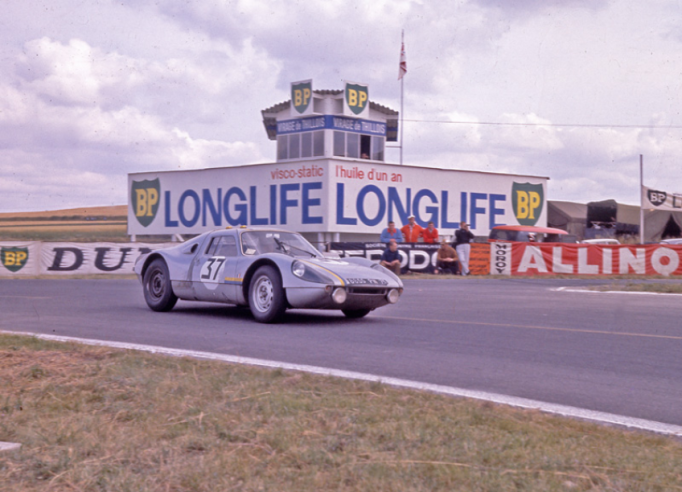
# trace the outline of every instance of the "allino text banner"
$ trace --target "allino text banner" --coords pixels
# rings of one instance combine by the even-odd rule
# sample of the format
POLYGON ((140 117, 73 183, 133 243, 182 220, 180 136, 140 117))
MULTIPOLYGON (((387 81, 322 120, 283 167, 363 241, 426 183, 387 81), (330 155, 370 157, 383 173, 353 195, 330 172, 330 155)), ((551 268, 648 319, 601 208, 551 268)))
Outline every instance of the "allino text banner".
POLYGON ((503 243, 491 243, 490 262, 490 273, 500 275, 634 275, 682 275, 682 245, 612 245, 559 244, 503 243))

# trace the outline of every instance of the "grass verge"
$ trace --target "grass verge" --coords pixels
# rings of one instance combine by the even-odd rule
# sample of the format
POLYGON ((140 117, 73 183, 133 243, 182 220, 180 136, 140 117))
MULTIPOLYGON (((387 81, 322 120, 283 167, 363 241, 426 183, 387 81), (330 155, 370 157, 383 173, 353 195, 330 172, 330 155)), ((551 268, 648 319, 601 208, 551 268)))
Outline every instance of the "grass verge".
POLYGON ((675 439, 564 419, 535 412, 421 392, 401 390, 374 383, 342 380, 306 374, 52 342, 0 334, 0 440, 23 443, 19 451, 0 454, 0 489, 4 491, 82 490, 93 491, 192 491, 263 490, 291 491, 364 490, 383 491, 600 490, 654 491, 682 490, 682 444, 675 439))

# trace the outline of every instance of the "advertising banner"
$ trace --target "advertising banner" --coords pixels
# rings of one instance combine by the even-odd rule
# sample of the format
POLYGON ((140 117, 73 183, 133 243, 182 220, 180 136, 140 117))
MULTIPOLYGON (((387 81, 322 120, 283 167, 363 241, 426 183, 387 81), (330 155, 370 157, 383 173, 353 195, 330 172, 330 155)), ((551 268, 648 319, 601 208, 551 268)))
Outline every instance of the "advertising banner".
POLYGON ((2 242, 0 245, 0 261, 3 265, 0 268, 0 276, 12 276, 35 275, 39 274, 40 242, 2 242))
POLYGON ((490 270, 492 274, 509 275, 553 275, 557 274, 580 275, 682 275, 682 245, 605 245, 509 243, 491 243, 490 270))
POLYGON ((135 261, 139 255, 158 249, 169 247, 178 243, 47 243, 33 242, 29 243, 1 242, 0 247, 0 256, 3 265, 0 269, 0 277, 7 277, 33 275, 71 275, 94 274, 133 274, 133 268, 135 261))
MULTIPOLYGON (((437 262, 437 253, 440 244, 412 243, 399 243, 398 248, 401 258, 401 272, 405 273, 409 271, 417 273, 435 273, 437 262)), ((338 254, 342 257, 360 256, 369 259, 378 263, 382 254, 387 247, 384 243, 340 242, 331 244, 330 251, 338 254)), ((469 266, 471 275, 486 275, 490 272, 488 267, 490 250, 488 244, 472 243, 471 248, 469 266)))
POLYGON ((682 211, 682 194, 678 193, 673 193, 651 189, 642 185, 642 200, 643 208, 670 211, 682 211))
POLYGON ((272 226, 302 232, 328 232, 376 234, 377 238, 389 221, 395 221, 399 227, 406 224, 410 215, 415 215, 417 223, 424 227, 432 220, 442 234, 452 234, 461 221, 468 222, 472 231, 479 236, 487 236, 491 228, 497 225, 521 224, 547 226, 546 178, 372 163, 337 159, 316 159, 307 161, 185 171, 129 174, 129 185, 128 234, 195 234, 230 225, 272 226))

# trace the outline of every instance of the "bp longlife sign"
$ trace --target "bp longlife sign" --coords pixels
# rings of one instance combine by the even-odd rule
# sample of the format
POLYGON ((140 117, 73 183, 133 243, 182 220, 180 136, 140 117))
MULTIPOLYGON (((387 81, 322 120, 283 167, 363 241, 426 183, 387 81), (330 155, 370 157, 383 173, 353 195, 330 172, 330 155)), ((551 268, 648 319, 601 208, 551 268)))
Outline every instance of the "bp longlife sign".
POLYGON ((536 225, 545 226, 547 222, 546 195, 547 178, 437 169, 331 159, 185 171, 133 174, 128 177, 129 194, 128 219, 129 234, 194 234, 222 227, 244 225, 278 227, 303 232, 343 232, 379 234, 389 221, 405 224, 409 215, 415 215, 418 223, 425 227, 432 220, 443 234, 452 234, 461 221, 468 222, 476 235, 486 235, 494 225, 521 224, 530 220, 536 225))

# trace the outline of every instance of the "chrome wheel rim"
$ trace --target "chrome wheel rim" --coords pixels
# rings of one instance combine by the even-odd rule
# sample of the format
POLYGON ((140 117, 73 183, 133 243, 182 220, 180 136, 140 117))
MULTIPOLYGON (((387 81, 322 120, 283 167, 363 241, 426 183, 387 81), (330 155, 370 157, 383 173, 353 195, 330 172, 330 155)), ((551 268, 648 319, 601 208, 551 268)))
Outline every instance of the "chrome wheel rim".
POLYGON ((272 281, 266 276, 261 276, 256 280, 254 288, 254 306, 260 313, 266 313, 272 306, 274 299, 274 291, 272 281))

